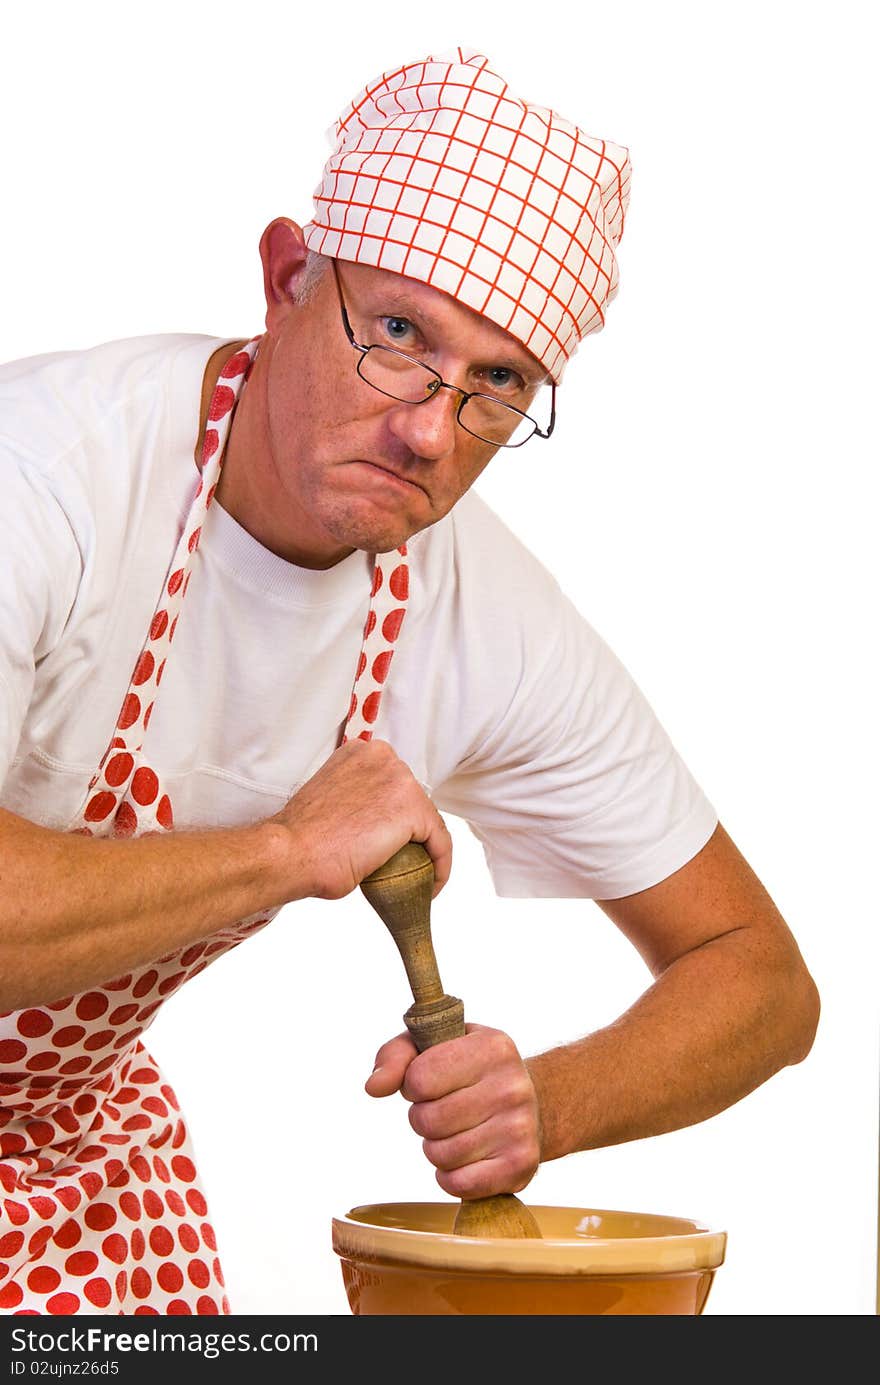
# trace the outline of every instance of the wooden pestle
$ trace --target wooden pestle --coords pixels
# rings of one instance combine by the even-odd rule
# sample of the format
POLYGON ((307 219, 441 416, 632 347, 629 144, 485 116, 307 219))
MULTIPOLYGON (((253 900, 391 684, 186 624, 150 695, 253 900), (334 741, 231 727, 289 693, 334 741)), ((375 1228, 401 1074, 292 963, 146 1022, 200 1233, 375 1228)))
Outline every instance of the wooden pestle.
MULTIPOLYGON (((411 842, 360 883, 363 893, 389 929, 401 955, 415 1000, 402 1018, 420 1053, 437 1043, 465 1036, 463 1001, 444 994, 430 933, 430 912, 434 875, 432 859, 421 845, 411 842)), ((479 1237, 541 1237, 537 1222, 526 1206, 512 1193, 461 1201, 453 1228, 455 1234, 479 1237)))

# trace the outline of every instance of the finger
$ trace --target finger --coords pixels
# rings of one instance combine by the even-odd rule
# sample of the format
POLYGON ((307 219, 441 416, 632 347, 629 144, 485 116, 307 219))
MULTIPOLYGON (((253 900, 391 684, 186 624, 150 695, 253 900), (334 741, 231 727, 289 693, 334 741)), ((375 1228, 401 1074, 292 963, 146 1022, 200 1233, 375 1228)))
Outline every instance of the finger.
POLYGON ((408 1067, 419 1052, 408 1033, 403 1033, 384 1044, 377 1053, 373 1070, 365 1084, 365 1090, 370 1096, 379 1097, 390 1095, 400 1090, 408 1067))
POLYGON ((436 1183, 451 1196, 462 1199, 492 1196, 504 1193, 518 1193, 530 1182, 535 1170, 513 1170, 505 1159, 489 1158, 449 1172, 438 1169, 435 1174, 436 1183))
POLYGON ((449 1171, 488 1159, 502 1159, 512 1169, 536 1168, 540 1160, 540 1151, 535 1126, 524 1113, 502 1113, 452 1137, 436 1140, 424 1139, 422 1143, 425 1155, 436 1168, 449 1171))
POLYGON ((409 1122, 415 1133, 425 1139, 440 1140, 449 1138, 480 1125, 497 1111, 498 1106, 486 1084, 480 1084, 458 1090, 438 1100, 411 1104, 408 1113, 409 1122))
POLYGON ((434 869, 434 884, 432 892, 432 899, 436 897, 447 882, 451 873, 453 844, 451 836, 445 822, 438 812, 434 809, 432 822, 427 835, 421 843, 432 858, 434 869))
POLYGON ((520 1085, 524 1096, 531 1084, 513 1041, 503 1032, 476 1025, 467 1025, 464 1037, 439 1043, 422 1053, 408 1072, 403 1094, 406 1099, 415 1102, 438 1100, 457 1090, 490 1079, 494 1082, 509 1081, 520 1085))
POLYGON ((423 1139, 422 1146, 425 1156, 436 1169, 446 1172, 451 1172, 467 1166, 499 1157, 501 1152, 492 1121, 485 1121, 475 1128, 469 1129, 449 1138, 438 1140, 423 1139))

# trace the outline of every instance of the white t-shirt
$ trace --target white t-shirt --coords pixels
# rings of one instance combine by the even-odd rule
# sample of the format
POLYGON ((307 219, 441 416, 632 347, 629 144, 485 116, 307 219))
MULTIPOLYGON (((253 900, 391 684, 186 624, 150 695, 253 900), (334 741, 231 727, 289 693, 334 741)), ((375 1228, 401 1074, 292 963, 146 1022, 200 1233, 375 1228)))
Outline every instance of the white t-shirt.
MULTIPOLYGON (((410 541, 410 602, 373 734, 390 742, 443 810, 466 820, 482 844, 499 895, 614 898, 652 886, 688 862, 708 840, 718 819, 630 676, 538 562, 474 493, 467 494, 448 516, 410 541)), ((0 366, 0 806, 40 824, 63 830, 76 812, 108 742, 199 479, 194 459, 204 368, 222 340, 205 336, 167 335, 112 342, 87 351, 37 357, 0 366)), ((215 502, 210 509, 144 747, 171 798, 177 827, 236 825, 263 819, 278 810, 334 751, 348 708, 369 600, 371 558, 359 551, 326 572, 298 568, 267 551, 215 502)))

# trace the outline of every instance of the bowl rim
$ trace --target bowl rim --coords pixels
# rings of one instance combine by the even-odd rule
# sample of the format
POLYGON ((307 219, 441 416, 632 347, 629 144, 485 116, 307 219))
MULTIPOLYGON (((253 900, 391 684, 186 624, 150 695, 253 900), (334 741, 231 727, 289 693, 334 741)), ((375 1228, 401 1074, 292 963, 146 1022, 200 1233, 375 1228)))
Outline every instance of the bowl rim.
MULTIPOLYGON (((664 1235, 624 1238, 551 1237, 539 1239, 500 1238, 489 1240, 401 1227, 385 1227, 359 1219, 382 1210, 448 1206, 441 1203, 385 1202, 359 1205, 332 1221, 332 1248, 342 1259, 446 1271, 564 1276, 639 1274, 655 1275, 717 1269, 725 1259, 727 1232, 713 1230, 692 1218, 669 1218, 691 1222, 695 1230, 664 1235)), ((586 1215, 617 1215, 652 1218, 666 1214, 615 1211, 608 1208, 571 1208, 586 1215)), ((533 1211, 559 1212, 559 1206, 528 1204, 533 1211)))

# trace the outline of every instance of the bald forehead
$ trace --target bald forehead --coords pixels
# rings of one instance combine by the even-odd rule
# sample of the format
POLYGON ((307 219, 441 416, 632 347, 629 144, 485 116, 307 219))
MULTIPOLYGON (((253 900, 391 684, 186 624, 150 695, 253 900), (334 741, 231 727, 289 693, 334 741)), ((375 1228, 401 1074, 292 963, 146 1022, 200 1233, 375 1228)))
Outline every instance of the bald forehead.
POLYGON ((442 291, 413 278, 367 265, 339 260, 338 265, 346 286, 350 285, 369 309, 386 314, 395 312, 408 317, 462 349, 467 346, 469 353, 492 358, 498 365, 512 365, 537 386, 549 378, 546 368, 521 342, 494 322, 442 291))

